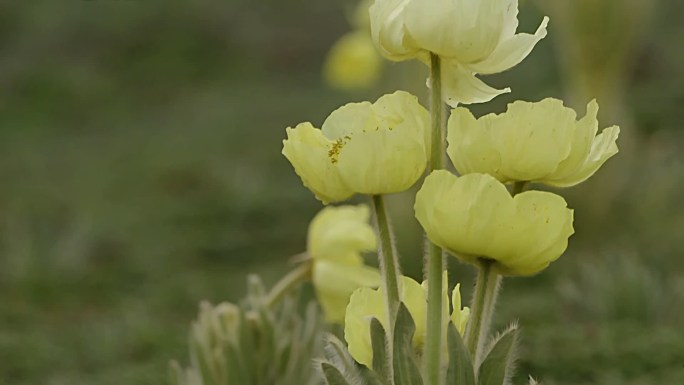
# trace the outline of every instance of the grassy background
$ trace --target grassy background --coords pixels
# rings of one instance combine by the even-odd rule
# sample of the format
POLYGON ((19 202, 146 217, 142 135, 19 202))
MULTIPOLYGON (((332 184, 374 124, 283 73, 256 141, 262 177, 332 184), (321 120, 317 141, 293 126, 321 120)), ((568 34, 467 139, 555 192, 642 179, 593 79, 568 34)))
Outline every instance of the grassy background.
MULTIPOLYGON (((421 95, 425 69, 412 64, 388 64, 382 83, 372 91, 350 95, 325 88, 319 72, 328 47, 349 28, 344 16, 352 3, 308 0, 159 1, 103 0, 67 2, 37 1, 0 3, 0 384, 165 384, 168 359, 187 357, 186 334, 199 300, 235 300, 242 295, 247 272, 259 272, 270 283, 288 269, 287 257, 304 249, 306 224, 321 206, 302 185, 280 152, 285 127, 306 120, 320 124, 330 111, 351 100, 371 99, 400 87, 421 95)), ((542 274, 530 279, 508 279, 502 296, 499 326, 517 317, 525 329, 521 372, 534 374, 549 384, 655 385, 684 383, 684 212, 681 201, 684 190, 684 157, 678 150, 683 145, 684 53, 679 50, 684 31, 676 16, 683 13, 677 0, 664 0, 634 53, 624 86, 625 115, 614 117, 636 145, 622 152, 586 184, 562 192, 576 212, 576 233, 565 256, 542 274)), ((475 111, 501 111, 510 100, 566 96, 568 89, 552 24, 549 37, 514 71, 488 78, 494 85, 510 85, 515 91, 475 111)), ((392 197, 406 274, 420 277, 420 235, 405 196, 392 197)), ((528 1, 521 16, 523 29, 532 30, 541 15, 528 1)), ((470 285, 472 270, 452 262, 452 278, 470 285)))

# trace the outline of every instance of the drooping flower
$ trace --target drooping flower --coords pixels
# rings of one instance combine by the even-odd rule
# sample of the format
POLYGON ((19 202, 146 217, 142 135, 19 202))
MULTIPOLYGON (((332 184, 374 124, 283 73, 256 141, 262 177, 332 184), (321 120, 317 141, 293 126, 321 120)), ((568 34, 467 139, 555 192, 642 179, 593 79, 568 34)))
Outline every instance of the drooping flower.
MULTIPOLYGON (((359 363, 371 367, 373 355, 371 341, 370 321, 376 317, 386 331, 390 330, 389 319, 384 301, 384 289, 360 288, 353 293, 350 300, 345 319, 345 336, 351 356, 359 363)), ((427 280, 420 284, 409 277, 400 277, 400 299, 406 306, 414 321, 416 328, 412 343, 415 350, 421 352, 424 347, 427 324, 427 280)), ((449 320, 453 323, 462 335, 470 313, 469 307, 461 308, 460 285, 456 286, 452 293, 452 302, 453 310, 450 317, 445 271, 443 282, 442 292, 443 304, 443 320, 442 324, 445 331, 449 320)))
POLYGON ((494 267, 497 272, 504 275, 532 275, 542 270, 559 257, 567 249, 568 239, 573 233, 573 212, 562 197, 548 192, 528 191, 512 197, 504 185, 488 174, 468 174, 458 178, 446 170, 437 170, 430 174, 417 194, 415 205, 415 214, 430 240, 456 257, 468 263, 477 263, 479 257, 495 261, 494 267))
POLYGON ((391 60, 399 61, 417 58, 429 65, 429 53, 437 54, 442 60, 441 74, 443 85, 443 99, 454 107, 459 103, 469 104, 485 102, 511 89, 496 90, 478 79, 475 74, 492 74, 505 71, 520 63, 531 51, 538 42, 545 37, 548 18, 544 19, 534 34, 516 34, 518 23, 518 0, 430 0, 376 0, 370 11, 372 36, 376 45, 384 56, 391 60))
POLYGON ((288 139, 284 140, 282 153, 291 163, 304 184, 324 203, 346 200, 356 193, 369 194, 381 194, 394 193, 406 190, 420 178, 426 167, 429 142, 426 138, 429 133, 429 114, 418 102, 416 97, 402 91, 380 97, 375 103, 365 102, 348 104, 334 111, 325 121, 320 130, 307 121, 287 130, 288 139))
POLYGON ((376 287, 380 285, 381 279, 377 269, 364 265, 362 252, 375 250, 377 240, 373 229, 368 222, 370 213, 367 205, 353 206, 326 207, 316 215, 309 226, 307 251, 312 260, 312 279, 315 290, 328 322, 339 323, 343 322, 346 308, 352 293, 360 287, 376 287))
POLYGON ((598 104, 592 100, 587 107, 587 113, 582 119, 576 120, 576 113, 571 109, 563 106, 563 101, 548 98, 536 103, 517 101, 511 104, 503 115, 490 114, 477 119, 465 108, 454 109, 448 121, 448 154, 460 174, 477 173, 488 173, 503 182, 520 181, 538 182, 559 187, 573 186, 592 176, 607 160, 619 151, 616 143, 620 127, 614 126, 605 129, 597 137, 598 123, 597 118, 598 104))
POLYGON ((323 72, 326 82, 332 87, 343 90, 356 90, 369 88, 376 83, 381 73, 382 59, 378 54, 368 32, 364 31, 355 31, 344 35, 339 40, 335 42, 328 55, 324 64, 323 72))

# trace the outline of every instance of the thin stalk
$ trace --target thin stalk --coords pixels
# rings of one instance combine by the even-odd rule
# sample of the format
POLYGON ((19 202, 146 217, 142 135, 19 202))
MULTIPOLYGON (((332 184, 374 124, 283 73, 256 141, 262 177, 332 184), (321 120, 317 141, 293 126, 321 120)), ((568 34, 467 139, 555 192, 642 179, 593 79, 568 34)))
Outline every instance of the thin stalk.
POLYGON ((495 306, 501 280, 501 276, 492 269, 495 261, 487 259, 480 258, 477 280, 471 306, 471 313, 465 335, 465 343, 473 358, 474 363, 478 365, 480 361, 483 347, 489 335, 489 330, 495 306))
POLYGON ((513 186, 511 194, 513 196, 515 196, 525 190, 529 184, 529 182, 523 181, 516 181, 513 186))
POLYGON ((391 227, 382 195, 373 195, 372 200, 375 216, 375 221, 379 239, 379 248, 378 253, 379 263, 383 279, 384 290, 386 297, 386 305, 388 312, 390 324, 390 331, 392 331, 395 321, 400 302, 399 289, 399 268, 398 257, 394 248, 393 237, 391 227))
POLYGON ((290 272, 279 281, 275 285, 268 294, 266 301, 266 305, 269 307, 273 307, 289 292, 311 277, 312 269, 312 264, 310 260, 290 272))
MULTIPOLYGON (((444 331, 442 325, 443 314, 442 299, 443 274, 445 262, 442 249, 429 241, 427 248, 427 274, 428 286, 427 331, 425 349, 425 368, 427 376, 427 385, 441 385, 442 346, 444 342, 444 331)), ((442 100, 441 65, 439 56, 431 54, 430 78, 431 82, 431 135, 430 172, 444 167, 445 139, 444 110, 444 104, 442 100)))

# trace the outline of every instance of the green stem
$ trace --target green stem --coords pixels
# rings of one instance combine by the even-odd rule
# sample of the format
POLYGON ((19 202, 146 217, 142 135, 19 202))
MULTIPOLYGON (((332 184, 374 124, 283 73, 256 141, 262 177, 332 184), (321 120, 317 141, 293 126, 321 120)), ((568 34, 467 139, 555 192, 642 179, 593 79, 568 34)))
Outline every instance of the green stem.
MULTIPOLYGON (((372 195, 372 201, 375 214, 375 219, 379 240, 379 248, 378 253, 379 263, 383 279, 384 290, 386 297, 386 304, 388 312, 390 324, 390 330, 388 337, 391 336, 400 302, 399 289, 399 267, 398 258, 394 248, 391 226, 389 220, 382 195, 372 195)), ((389 341, 393 340, 389 337, 389 341)))
POLYGON ((286 294, 311 277, 312 267, 311 261, 308 261, 290 272, 279 281, 276 284, 269 293, 266 300, 266 304, 269 308, 275 306, 286 294))
POLYGON ((489 335, 489 330, 499 289, 501 279, 500 275, 493 270, 494 261, 488 259, 480 258, 479 270, 472 302, 471 307, 471 313, 465 335, 465 343, 473 358, 474 363, 478 365, 480 361, 483 347, 489 335))
POLYGON ((431 90, 430 100, 431 124, 431 138, 430 171, 444 168, 445 156, 445 146, 446 128, 444 124, 444 115, 445 111, 442 99, 441 61, 438 55, 430 54, 431 64, 430 68, 431 90))
MULTIPOLYGON (((445 266, 442 248, 430 242, 427 247, 427 267, 428 293, 427 316, 427 331, 425 349, 425 368, 427 376, 427 385, 441 385, 442 346, 444 342, 444 331, 442 325, 443 314, 442 299, 443 273, 445 266)), ((444 105, 441 94, 441 64, 439 56, 431 54, 430 76, 431 80, 431 136, 430 171, 444 168, 445 138, 444 111, 444 105)))
POLYGON ((525 181, 516 181, 513 186, 511 194, 513 196, 515 196, 525 190, 529 184, 529 182, 525 181))

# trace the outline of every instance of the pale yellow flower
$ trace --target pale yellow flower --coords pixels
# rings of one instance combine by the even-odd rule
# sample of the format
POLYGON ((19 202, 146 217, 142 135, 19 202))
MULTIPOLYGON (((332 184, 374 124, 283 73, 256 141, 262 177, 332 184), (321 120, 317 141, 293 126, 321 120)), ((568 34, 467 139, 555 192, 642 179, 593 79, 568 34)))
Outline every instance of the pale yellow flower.
MULTIPOLYGON (((373 355, 371 341, 370 323, 372 318, 377 318, 387 333, 390 329, 389 318, 385 304, 385 295, 383 289, 360 288, 353 293, 350 300, 345 319, 345 336, 351 356, 359 363, 371 367, 373 355)), ((420 353, 424 347, 427 324, 427 280, 422 285, 408 277, 400 277, 400 299, 406 306, 414 321, 416 328, 412 343, 414 348, 420 353)), ((461 308, 460 285, 456 286, 452 293, 452 302, 453 310, 450 317, 445 271, 443 282, 442 292, 443 304, 443 327, 445 331, 450 319, 462 335, 469 316, 469 308, 461 308)))
POLYGON ((511 91, 507 88, 500 90, 492 88, 477 78, 475 74, 492 74, 502 72, 520 63, 531 51, 538 42, 545 37, 548 18, 544 19, 534 34, 516 34, 518 23, 518 0, 513 0, 376 0, 370 11, 372 37, 381 53, 390 60, 398 61, 417 58, 429 65, 429 53, 439 55, 442 60, 443 99, 454 107, 459 103, 480 103, 488 101, 500 94, 511 91))
POLYGON ((364 31, 355 31, 347 34, 343 36, 334 44, 329 53, 324 64, 323 72, 326 82, 332 87, 343 90, 350 90, 367 89, 374 85, 378 80, 381 74, 382 59, 377 52, 368 32, 364 31))
POLYGON ((320 130, 307 121, 287 130, 288 139, 284 140, 282 153, 291 163, 304 184, 324 203, 345 200, 356 193, 369 194, 381 194, 394 193, 406 190, 418 180, 425 170, 429 148, 429 113, 418 102, 416 97, 402 90, 382 97, 375 102, 350 103, 334 111, 325 121, 320 130))
POLYGON ((549 98, 536 103, 517 101, 509 105, 507 112, 498 115, 490 114, 477 119, 464 107, 453 110, 448 122, 448 154, 460 174, 485 173, 492 175, 502 182, 521 181, 538 182, 560 187, 572 186, 585 180, 594 174, 604 162, 619 151, 616 143, 620 127, 614 126, 605 129, 597 137, 598 123, 597 119, 598 105, 594 100, 587 105, 587 114, 582 119, 576 120, 576 113, 571 109, 563 106, 563 101, 549 98))
POLYGON ((345 310, 352 292, 361 287, 378 287, 381 281, 380 275, 377 269, 366 266, 360 253, 375 250, 377 241, 374 230, 368 222, 370 214, 368 206, 350 206, 327 207, 316 215, 309 226, 307 251, 312 260, 312 280, 320 303, 323 309, 328 322, 340 323, 344 321, 345 310))
POLYGON ((467 174, 459 178, 445 170, 438 170, 430 174, 417 194, 415 205, 415 215, 431 241, 465 262, 474 263, 480 258, 495 260, 494 268, 502 275, 532 275, 544 269, 564 252, 568 244, 568 239, 573 233, 573 212, 562 197, 548 192, 528 191, 512 197, 504 185, 488 174, 467 174))

